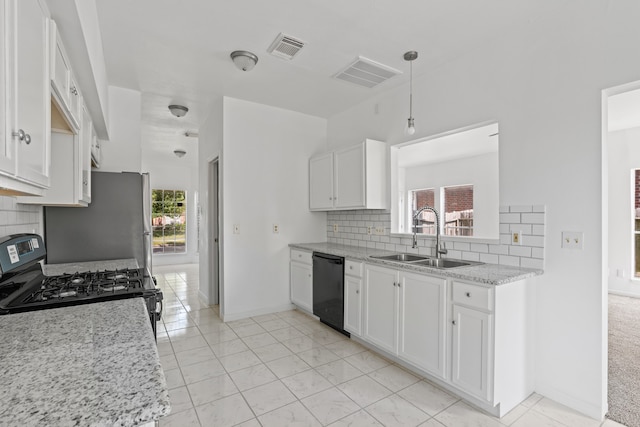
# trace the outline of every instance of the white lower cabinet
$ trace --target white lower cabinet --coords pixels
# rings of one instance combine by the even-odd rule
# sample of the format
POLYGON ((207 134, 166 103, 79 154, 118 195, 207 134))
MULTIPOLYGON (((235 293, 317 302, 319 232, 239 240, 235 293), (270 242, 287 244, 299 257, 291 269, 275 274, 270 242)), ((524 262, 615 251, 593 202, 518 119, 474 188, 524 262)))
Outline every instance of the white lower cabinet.
POLYGON ((397 354, 397 294, 398 270, 371 265, 366 265, 365 272, 363 303, 363 338, 378 347, 393 354, 397 354))
POLYGON ((454 304, 452 308, 453 319, 452 338, 452 352, 451 356, 452 368, 451 382, 466 392, 485 400, 490 400, 489 380, 490 340, 492 314, 454 304))
POLYGON ((362 336, 362 288, 363 284, 362 273, 362 263, 346 260, 345 265, 344 294, 344 330, 358 337, 362 336))
POLYGON ((312 253, 295 249, 292 249, 290 260, 290 294, 291 302, 300 308, 310 313, 313 313, 313 298, 312 265, 312 253))
POLYGON ((411 273, 400 272, 398 294, 399 311, 398 334, 398 356, 418 367, 441 378, 446 377, 446 311, 447 279, 411 273))
POLYGON ((483 285, 374 265, 365 264, 363 282, 358 282, 357 277, 345 276, 345 323, 349 325, 349 330, 359 338, 418 371, 430 375, 442 385, 500 418, 529 396, 534 390, 531 360, 532 346, 530 291, 525 280, 497 286, 483 285), (359 303, 361 307, 362 334, 357 333, 359 303), (361 293, 355 292, 361 285, 361 293))

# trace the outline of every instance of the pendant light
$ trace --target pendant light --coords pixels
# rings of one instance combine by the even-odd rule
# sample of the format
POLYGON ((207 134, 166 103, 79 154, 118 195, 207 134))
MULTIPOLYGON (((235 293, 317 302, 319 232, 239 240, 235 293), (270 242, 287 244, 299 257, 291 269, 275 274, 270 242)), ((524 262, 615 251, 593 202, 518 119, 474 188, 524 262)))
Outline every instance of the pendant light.
POLYGON ((410 88, 409 111, 409 115, 406 132, 409 135, 413 135, 415 132, 415 128, 414 119, 412 115, 412 64, 414 60, 418 58, 418 52, 414 51, 409 51, 404 54, 404 59, 410 63, 410 88))

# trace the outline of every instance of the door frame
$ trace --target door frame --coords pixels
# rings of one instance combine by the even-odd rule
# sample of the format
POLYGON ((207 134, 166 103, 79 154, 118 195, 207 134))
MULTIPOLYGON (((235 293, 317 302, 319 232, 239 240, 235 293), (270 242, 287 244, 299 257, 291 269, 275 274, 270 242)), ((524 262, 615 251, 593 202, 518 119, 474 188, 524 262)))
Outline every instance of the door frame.
POLYGON ((219 305, 221 316, 223 312, 222 295, 223 291, 220 278, 221 257, 220 244, 221 242, 220 229, 220 159, 219 156, 208 161, 208 216, 207 232, 208 234, 208 254, 209 260, 208 265, 209 269, 208 274, 210 280, 209 293, 209 301, 211 305, 219 305))

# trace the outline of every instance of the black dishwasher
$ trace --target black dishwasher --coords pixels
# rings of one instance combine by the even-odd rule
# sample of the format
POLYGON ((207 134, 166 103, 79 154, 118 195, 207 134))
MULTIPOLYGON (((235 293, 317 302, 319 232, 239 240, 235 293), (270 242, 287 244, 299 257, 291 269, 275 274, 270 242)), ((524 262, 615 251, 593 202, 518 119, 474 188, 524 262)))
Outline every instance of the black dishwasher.
POLYGON ((313 252, 313 314, 319 317, 322 322, 342 333, 350 337, 349 333, 343 330, 344 318, 344 258, 328 254, 317 252, 313 252))

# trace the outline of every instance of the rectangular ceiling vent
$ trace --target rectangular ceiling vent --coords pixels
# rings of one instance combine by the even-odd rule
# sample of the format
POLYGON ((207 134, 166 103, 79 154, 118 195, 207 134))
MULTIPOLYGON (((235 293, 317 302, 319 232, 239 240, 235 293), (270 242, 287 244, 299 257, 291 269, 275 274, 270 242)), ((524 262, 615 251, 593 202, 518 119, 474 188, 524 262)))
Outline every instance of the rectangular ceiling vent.
POLYGON ((371 60, 360 55, 354 62, 333 76, 334 78, 342 80, 368 88, 372 88, 397 75, 402 74, 402 72, 398 70, 371 60))
POLYGON ((272 43, 267 51, 273 55, 280 58, 289 60, 293 59, 296 54, 304 47, 304 42, 302 41, 286 35, 281 32, 272 43))

